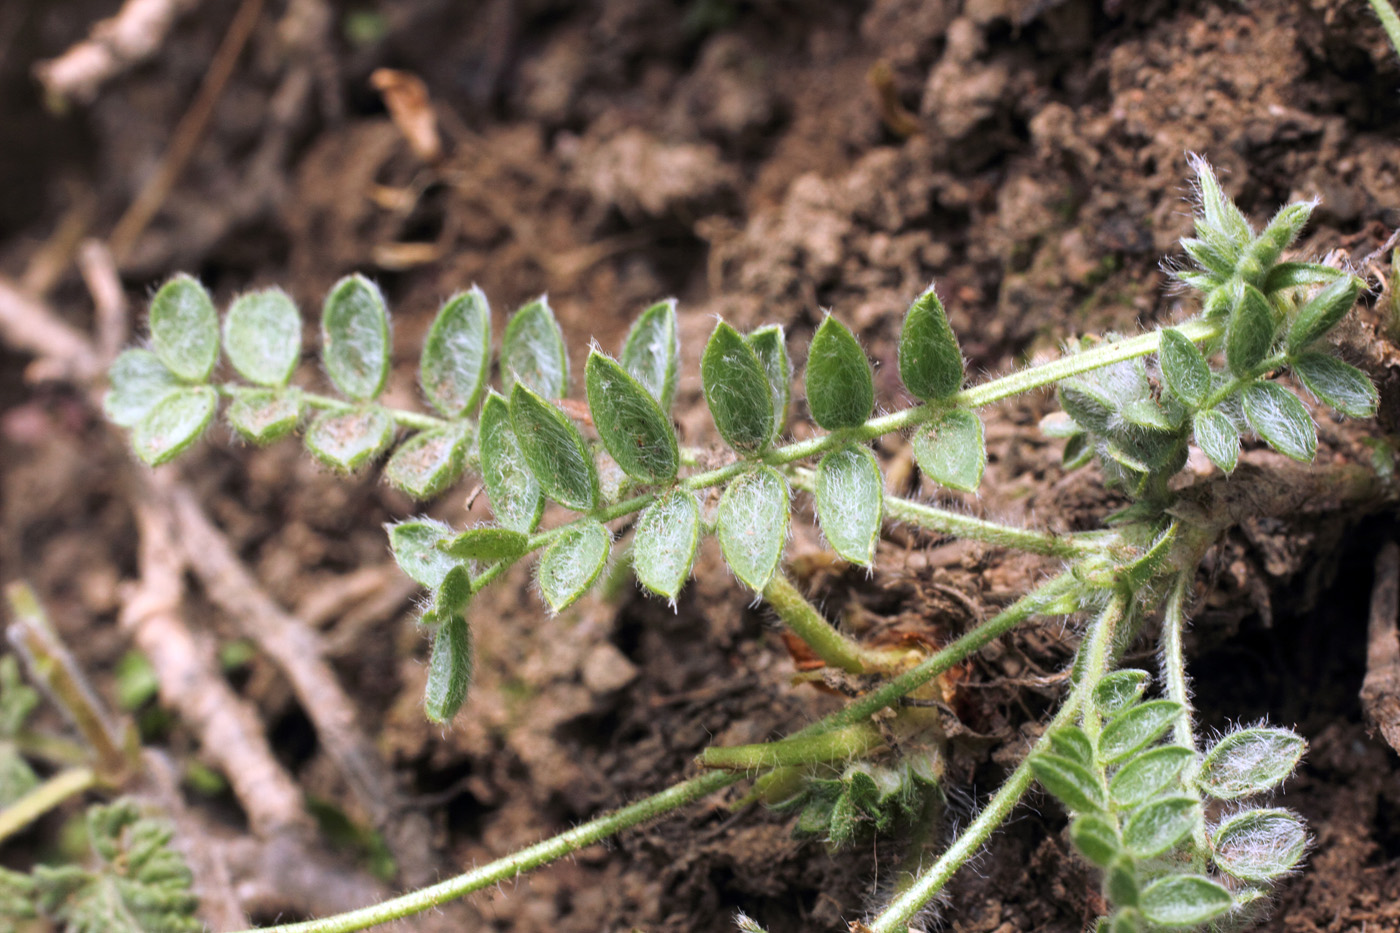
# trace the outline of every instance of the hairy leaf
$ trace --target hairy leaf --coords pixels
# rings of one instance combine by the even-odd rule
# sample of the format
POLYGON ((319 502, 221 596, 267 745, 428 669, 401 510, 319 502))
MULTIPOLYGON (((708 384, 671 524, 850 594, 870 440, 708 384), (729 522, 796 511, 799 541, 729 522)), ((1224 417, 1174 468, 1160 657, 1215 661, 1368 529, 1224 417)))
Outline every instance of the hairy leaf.
POLYGON ((217 312, 208 293, 201 284, 188 275, 180 274, 171 279, 158 290, 150 305, 149 320, 153 350, 162 363, 176 376, 188 382, 202 382, 208 379, 217 361, 219 353, 219 332, 217 312))
POLYGON ((1201 817, 1199 802, 1191 797, 1182 795, 1152 800, 1135 811, 1124 825, 1123 836, 1125 845, 1137 858, 1152 858, 1172 848, 1190 833, 1201 817))
POLYGON ((479 427, 479 440, 482 480, 497 520, 503 527, 525 533, 532 532, 538 525, 544 509, 544 495, 538 480, 530 469, 511 423, 509 407, 505 399, 491 392, 483 405, 479 427))
MULTIPOLYGON (((8 654, 0 658, 0 807, 7 807, 35 787, 40 781, 21 753, 15 741, 39 702, 39 694, 22 680, 16 655, 8 654)), ((3 903, 0 903, 0 918, 4 918, 3 903)))
POLYGON ((395 435, 395 425, 388 413, 378 407, 325 411, 312 422, 305 438, 305 444, 310 451, 327 465, 348 473, 356 470, 375 459, 389 447, 395 435))
POLYGON ((706 401, 719 433, 735 449, 742 452, 755 451, 767 445, 773 436, 775 419, 773 395, 766 370, 756 353, 735 329, 722 320, 713 331, 701 360, 701 371, 706 401))
POLYGON ((1282 386, 1271 382, 1257 382, 1246 387, 1242 393, 1243 408, 1246 419, 1255 432, 1279 453, 1302 462, 1311 462, 1316 454, 1316 429, 1311 417, 1299 399, 1282 386))
POLYGON ((883 482, 879 466, 872 452, 867 447, 851 445, 830 452, 820 461, 816 475, 816 505, 821 528, 832 547, 842 558, 867 567, 872 562, 881 524, 883 505, 883 482))
POLYGON ((1307 834, 1301 820, 1289 811, 1281 809, 1257 809, 1236 814, 1226 819, 1215 831, 1212 838, 1213 860, 1221 870, 1238 879, 1255 882, 1269 882, 1295 869, 1307 848, 1307 834))
POLYGON ((435 590, 443 583, 448 573, 461 562, 455 557, 438 549, 438 543, 451 535, 452 528, 440 521, 423 518, 387 524, 386 529, 392 554, 396 562, 406 575, 424 587, 435 590))
POLYGON ((1198 412, 1193 419, 1193 433, 1196 444, 1213 464, 1227 474, 1232 472, 1237 464, 1240 448, 1240 436, 1233 420, 1219 410, 1212 409, 1198 412))
POLYGON ((786 346, 784 328, 780 325, 767 325, 757 329, 745 337, 745 341, 755 352, 768 378, 774 414, 770 443, 774 442, 782 433, 788 420, 793 372, 793 367, 786 346))
POLYGON ((245 440, 261 445, 272 443, 294 431, 300 422, 303 408, 301 390, 294 388, 240 388, 233 389, 231 402, 225 413, 230 426, 245 440))
POLYGON ((240 296, 231 305, 224 320, 223 333, 225 350, 236 371, 251 382, 266 387, 282 387, 290 379, 300 357, 302 330, 301 315, 292 299, 281 289, 270 288, 240 296))
POLYGON ((1181 704, 1168 700, 1154 700, 1131 707, 1115 715, 1104 727, 1100 737, 1099 746, 1101 760, 1111 764, 1122 760, 1138 751, 1161 736, 1183 712, 1181 704))
POLYGON ((1228 911, 1233 903, 1230 892, 1220 884, 1205 877, 1193 875, 1168 875, 1156 881, 1143 890, 1139 902, 1139 909, 1150 922, 1167 927, 1188 927, 1203 923, 1228 911))
POLYGON ((901 379, 912 395, 923 401, 945 398, 961 390, 964 374, 964 363, 957 340, 947 320, 946 313, 932 285, 911 304, 905 316, 898 347, 898 361, 901 379))
POLYGON ((1105 880, 1105 889, 1111 903, 1121 906, 1134 907, 1139 903, 1140 891, 1135 863, 1131 855, 1125 852, 1117 857, 1108 867, 1105 880))
POLYGON ((597 579, 606 563, 612 537, 603 525, 595 521, 585 521, 568 527, 542 555, 537 574, 537 580, 544 598, 553 612, 561 611, 585 593, 597 579))
POLYGON ((387 308, 378 287, 363 276, 356 274, 341 279, 332 288, 324 302, 321 325, 324 363, 330 379, 346 397, 359 401, 375 399, 383 389, 389 370, 391 346, 387 308))
POLYGON ((138 424, 165 396, 181 387, 181 382, 151 351, 143 349, 128 349, 120 354, 113 363, 109 374, 110 388, 103 397, 103 413, 112 422, 122 427, 131 428, 138 424))
POLYGON ((975 412, 953 408, 927 427, 916 432, 911 439, 917 462, 921 469, 940 485, 965 492, 976 492, 986 466, 986 453, 982 421, 975 412))
POLYGON ((399 446, 384 467, 384 477, 392 485, 419 500, 430 499, 442 493, 458 479, 463 471, 469 435, 459 424, 418 433, 399 446))
POLYGON ((561 398, 566 394, 568 382, 568 362, 562 332, 546 297, 542 297, 518 310, 510 320, 504 334, 500 360, 501 376, 504 391, 509 394, 516 384, 521 384, 545 399, 561 398))
POLYGON ((1108 435, 1113 429, 1118 402, 1110 397, 1099 388, 1082 379, 1069 379, 1059 385, 1058 394, 1061 407, 1084 429, 1100 435, 1108 435))
POLYGON ((1162 332, 1159 358, 1163 376, 1168 386, 1177 397, 1193 406, 1200 406, 1205 400, 1211 389, 1211 373, 1207 361, 1195 344, 1175 329, 1169 329, 1162 332))
POLYGON ((720 500, 717 519, 717 534, 725 560, 738 578, 755 591, 762 591, 776 569, 784 547, 789 519, 788 498, 789 494, 786 480, 771 467, 764 466, 731 482, 720 500))
POLYGON ((1191 750, 1178 746, 1166 746, 1150 750, 1133 758, 1123 765, 1112 778, 1109 785, 1110 796, 1114 803, 1122 807, 1129 808, 1137 806, 1172 786, 1178 779, 1186 765, 1193 756, 1191 750))
POLYGON ((1238 731, 1221 738, 1204 757, 1196 782, 1201 789, 1217 799, 1233 800, 1269 791, 1285 780, 1293 771, 1306 749, 1306 742, 1290 729, 1257 727, 1238 731))
POLYGON ((1030 767, 1037 780, 1071 812, 1076 814, 1102 812, 1105 806, 1103 789, 1099 781, 1090 770, 1080 763, 1056 755, 1040 753, 1029 758, 1030 767))
POLYGON ((1071 840, 1075 846, 1090 862, 1101 867, 1106 867, 1113 862, 1122 850, 1122 844, 1112 823, 1103 817, 1092 814, 1086 814, 1075 818, 1071 823, 1069 831, 1071 840))
POLYGON ((1094 747, 1087 735, 1079 726, 1067 725, 1056 729, 1048 735, 1051 747, 1055 754, 1077 762, 1087 767, 1093 767, 1095 759, 1094 747))
POLYGON ((1254 286, 1245 284, 1237 291, 1235 301, 1226 329, 1226 358, 1231 372, 1239 376, 1246 376, 1265 359, 1273 343, 1275 327, 1273 312, 1266 297, 1254 286))
POLYGON ((700 527, 700 508, 694 494, 682 489, 656 501, 641 514, 636 528, 632 550, 633 569, 640 583, 653 593, 668 599, 674 599, 688 578, 698 544, 700 527))
POLYGON ((655 397, 621 365, 594 350, 586 363, 586 391, 594 425, 605 448, 627 475, 645 482, 664 483, 674 479, 679 468, 679 452, 676 437, 670 419, 655 397))
POLYGON ((646 309, 630 329, 619 357, 619 362, 659 403, 663 411, 669 413, 672 407, 678 380, 679 362, 679 342, 675 299, 667 299, 646 309))
POLYGON ((1096 686, 1093 696, 1093 701, 1101 717, 1108 718, 1137 703, 1150 678, 1147 672, 1139 669, 1121 669, 1105 675, 1096 686))
POLYGON ((459 418, 470 412, 479 400, 485 384, 491 356, 491 328, 489 304, 483 290, 474 286, 471 290, 454 295, 440 309, 427 335, 420 361, 420 384, 430 403, 447 418, 459 418))
POLYGON ((1214 241, 1228 244, 1233 247, 1233 254, 1237 256, 1253 237, 1253 232, 1245 216, 1224 193, 1213 170, 1205 160, 1192 152, 1187 158, 1192 169, 1196 174, 1201 214, 1197 219, 1197 230, 1214 241))
POLYGON ((464 703, 468 693, 473 671, 473 658, 471 632, 465 615, 454 613, 441 623, 435 634, 428 667, 428 675, 425 693, 425 712, 431 721, 442 724, 450 723, 464 703))
POLYGON ((199 438, 212 419, 217 405, 217 391, 209 386, 197 386, 178 389, 164 395, 135 427, 132 442, 136 453, 152 467, 168 462, 187 449, 199 438))
POLYGON ((1284 250, 1293 243, 1307 222, 1317 202, 1296 202, 1281 207, 1265 228, 1249 247, 1238 270, 1256 284, 1263 273, 1272 268, 1284 250))
POLYGON ((528 552, 530 536, 523 532, 503 527, 484 526, 468 529, 453 537, 441 539, 436 545, 439 550, 457 560, 475 560, 489 562, 502 560, 513 561, 528 552))
POLYGON ((846 326, 828 314, 818 328, 810 344, 806 375, 806 385, 809 408, 815 423, 828 430, 857 427, 870 417, 874 407, 873 373, 869 362, 858 341, 846 326))
POLYGON ((561 411, 518 381, 510 396, 510 416, 515 435, 525 460, 547 496, 576 511, 589 511, 596 505, 599 495, 598 475, 592 456, 580 432, 561 411))
POLYGON ((1317 352, 1305 352, 1292 361, 1293 369, 1311 393, 1324 403, 1341 413, 1355 418, 1366 418, 1375 414, 1378 406, 1378 393, 1368 376, 1360 370, 1328 354, 1317 352))
POLYGON ((1364 284, 1363 280, 1355 276, 1345 275, 1320 290, 1300 309, 1289 327, 1286 343, 1289 354, 1296 354, 1331 331, 1354 305, 1364 284))
POLYGON ((1320 264, 1301 262, 1283 262, 1275 265, 1268 271, 1261 289, 1268 295, 1285 289, 1317 284, 1329 284, 1346 276, 1341 270, 1320 264))

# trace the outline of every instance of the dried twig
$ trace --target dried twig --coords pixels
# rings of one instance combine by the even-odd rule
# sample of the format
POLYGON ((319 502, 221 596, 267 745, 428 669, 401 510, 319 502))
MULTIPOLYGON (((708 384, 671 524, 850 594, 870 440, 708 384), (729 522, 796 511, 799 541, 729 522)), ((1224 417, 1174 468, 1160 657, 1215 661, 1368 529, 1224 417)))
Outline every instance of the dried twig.
POLYGON ((59 319, 47 306, 0 277, 0 339, 14 348, 30 352, 39 358, 25 374, 32 380, 51 379, 67 379, 82 384, 90 383, 100 373, 100 362, 91 344, 84 335, 59 319))
POLYGON ((99 359, 105 364, 115 358, 129 339, 129 308, 127 299, 118 274, 115 260, 104 242, 92 239, 82 241, 77 254, 77 264, 94 303, 95 314, 96 346, 99 359))
POLYGON ((1400 613, 1400 545, 1388 541, 1377 555, 1368 629, 1367 654, 1367 669, 1360 694, 1363 708, 1369 721, 1396 751, 1400 753, 1400 636, 1397 632, 1397 617, 1400 613))
POLYGON ((94 25, 87 39, 74 45, 58 58, 37 64, 35 72, 49 96, 56 100, 74 99, 83 102, 92 100, 103 83, 150 57, 159 49, 175 20, 196 6, 199 0, 128 0, 117 14, 94 25))

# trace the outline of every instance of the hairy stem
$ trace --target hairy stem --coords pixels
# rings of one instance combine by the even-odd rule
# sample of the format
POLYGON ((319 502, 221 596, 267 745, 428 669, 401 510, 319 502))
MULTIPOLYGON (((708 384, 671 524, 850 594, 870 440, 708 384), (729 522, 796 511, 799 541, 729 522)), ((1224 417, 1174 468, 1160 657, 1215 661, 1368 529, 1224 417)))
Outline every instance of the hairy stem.
POLYGON ((789 629, 811 648, 816 655, 829 666, 838 668, 849 673, 858 673, 887 668, 894 662, 895 656, 889 653, 870 651, 836 629, 802 594, 781 569, 774 573, 762 593, 763 598, 789 629))
MULTIPOLYGON (((1182 571, 1174 582, 1165 608, 1161 636, 1161 650, 1163 674, 1168 699, 1181 704, 1182 711, 1173 725, 1173 740, 1176 745, 1188 749, 1193 753, 1182 776, 1183 793, 1201 802, 1201 796, 1196 787, 1195 778, 1199 765, 1198 747, 1195 738, 1193 712, 1185 667, 1182 641, 1185 624, 1185 602, 1194 578, 1194 571, 1182 571)), ((1191 857, 1196 870, 1204 868, 1210 851, 1204 819, 1197 819, 1192 831, 1193 849, 1191 857)))
POLYGON ((81 766, 60 771, 29 791, 0 812, 0 844, 70 798, 93 788, 99 783, 98 776, 92 768, 81 766))
POLYGON ((837 763, 864 757, 885 743, 878 727, 864 722, 808 736, 796 736, 774 742, 724 747, 709 747, 696 760, 703 767, 729 771, 752 772, 780 767, 837 763))

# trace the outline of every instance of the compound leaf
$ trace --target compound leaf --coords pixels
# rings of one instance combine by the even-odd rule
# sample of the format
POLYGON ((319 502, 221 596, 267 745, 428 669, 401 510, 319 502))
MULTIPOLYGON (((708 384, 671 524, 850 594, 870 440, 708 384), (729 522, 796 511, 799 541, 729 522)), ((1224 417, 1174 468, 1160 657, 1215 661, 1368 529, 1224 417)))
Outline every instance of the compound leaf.
POLYGON ((168 462, 187 449, 199 438, 212 419, 217 405, 217 391, 209 386, 193 386, 178 389, 164 395, 135 427, 132 439, 133 447, 140 458, 152 467, 168 462))
POLYGON ((1232 373, 1244 377, 1266 357, 1273 343, 1275 326, 1273 312, 1266 297, 1254 285, 1244 284, 1236 294, 1236 300, 1227 324, 1225 345, 1227 362, 1232 373))
POLYGON ((926 428, 914 433, 912 444, 916 459, 921 469, 940 485, 965 492, 976 492, 986 466, 986 452, 982 422, 976 413, 963 409, 951 409, 926 428))
POLYGON ((525 460, 547 496, 576 511, 589 511, 596 505, 599 495, 599 482, 596 466, 581 433, 563 412, 528 388, 518 381, 512 391, 509 405, 512 426, 525 460))
POLYGON ((843 558, 857 564, 868 566, 873 558, 881 524, 883 505, 883 482, 878 464, 872 452, 866 447, 852 445, 830 452, 820 461, 816 475, 816 506, 821 527, 833 549, 843 558))
POLYGON ((1126 822, 1123 832, 1124 843, 1132 854, 1139 858, 1152 858, 1172 848, 1187 835, 1201 818, 1198 801, 1191 797, 1182 795, 1153 800, 1136 810, 1126 822))
POLYGON ((395 430, 394 422, 387 412, 376 407, 322 412, 312 423, 305 437, 305 445, 316 457, 331 467, 348 473, 353 472, 376 458, 386 450, 393 441, 395 430))
POLYGON ((684 490, 678 490, 650 505, 640 516, 635 533, 632 550, 633 569, 640 583, 653 593, 668 599, 674 599, 688 578, 699 540, 700 520, 699 505, 694 494, 684 490))
POLYGON ((1030 766, 1037 780, 1070 811, 1076 814, 1102 812, 1105 805, 1102 786, 1099 781, 1089 769, 1077 762, 1057 755, 1040 753, 1032 756, 1029 760, 1030 766))
POLYGON ((1256 809, 1232 815, 1218 827, 1212 837, 1213 860, 1221 870, 1238 879, 1255 882, 1269 882, 1293 870, 1301 860, 1307 846, 1307 834, 1301 820, 1285 809, 1256 809))
POLYGON ((530 469, 511 423, 509 407, 505 399, 494 393, 489 394, 482 408, 479 426, 479 440, 482 480, 497 520, 503 527, 525 533, 532 532, 538 525, 544 509, 544 496, 538 480, 530 469))
POLYGON ((541 397, 548 399, 562 398, 566 393, 568 381, 568 362, 562 332, 545 295, 516 311, 509 321, 503 339, 500 362, 502 384, 505 392, 510 393, 516 384, 522 384, 541 397))
POLYGON ((332 288, 324 301, 321 324, 324 362, 329 378, 346 397, 359 401, 368 401, 377 397, 384 387, 390 364, 390 337, 387 307, 379 288, 362 275, 357 274, 341 278, 332 288))
POLYGON ((664 483, 674 479, 679 469, 679 452, 674 429, 669 418, 656 398, 620 364, 594 350, 586 363, 586 391, 594 425, 604 446, 617 463, 628 475, 645 482, 664 483))
POLYGON ((458 612, 450 614, 439 626, 434 637, 428 668, 428 675, 425 693, 425 713, 431 721, 442 724, 449 723, 461 708, 468 694, 473 670, 473 654, 470 628, 464 615, 458 612))
POLYGON ((618 361, 659 403, 664 412, 670 413, 678 381, 679 341, 675 299, 668 299, 647 308, 630 328, 618 361))
POLYGON ((1201 789, 1217 799, 1232 800, 1268 791, 1284 781, 1293 771, 1306 748, 1306 742, 1291 730, 1269 727, 1255 727, 1231 733, 1216 743, 1203 759, 1196 783, 1201 789))
POLYGON ((940 399, 953 395, 961 389, 964 376, 964 363, 957 340, 947 320, 946 312, 932 285, 912 302, 905 316, 898 347, 898 361, 901 378, 909 392, 920 400, 940 399))
POLYGON ((701 360, 702 379, 706 401, 719 433, 731 447, 742 452, 756 451, 769 443, 775 431, 775 415, 773 393, 766 370, 755 351, 733 327, 721 320, 713 331, 701 360))
POLYGON ((1249 385, 1242 392, 1243 409, 1246 419, 1255 432, 1279 453, 1302 462, 1311 462, 1316 454, 1316 428, 1308 412, 1299 399, 1285 388, 1273 382, 1257 382, 1249 385))
POLYGON ((447 418, 459 418, 471 411, 479 399, 485 383, 490 360, 491 336, 490 309, 486 296, 480 288, 474 286, 471 290, 453 296, 440 309, 427 335, 420 361, 420 384, 430 403, 447 418))
POLYGON ((1378 393, 1368 376, 1360 370, 1326 353, 1306 352, 1292 360, 1291 364, 1295 372, 1314 396, 1340 413, 1357 418, 1366 418, 1375 414, 1378 403, 1378 393))
POLYGON ((874 407, 873 375, 870 363, 856 338, 846 326, 828 314, 818 328, 810 345, 806 376, 808 403, 814 422, 828 430, 857 427, 870 417, 874 407))
POLYGON ((1155 700, 1130 707, 1114 716, 1104 727, 1100 737, 1099 748, 1102 761, 1111 764, 1122 760, 1138 751, 1161 736, 1182 713, 1182 704, 1168 700, 1155 700))
POLYGON ((1211 388, 1211 372, 1205 357, 1192 341, 1175 329, 1168 329, 1162 332, 1159 359, 1164 380, 1175 395, 1192 406, 1198 407, 1203 404, 1211 388))
POLYGON ((744 338, 757 356, 768 378, 774 415, 770 442, 774 441, 783 431, 788 419, 790 403, 793 368, 786 346, 784 330, 781 325, 766 325, 755 330, 744 338))
POLYGON ((1125 808, 1135 807, 1153 797, 1176 782, 1192 755, 1191 750, 1178 746, 1166 746, 1150 750, 1133 758, 1120 768, 1110 781, 1109 788, 1110 796, 1114 803, 1125 808))
POLYGON ((169 393, 181 387, 180 381, 160 360, 153 352, 143 349, 128 349, 120 354, 113 363, 109 375, 110 387, 103 397, 103 409, 107 419, 122 427, 133 428, 169 393))
POLYGON ((523 532, 503 527, 484 526, 468 529, 453 537, 441 539, 437 544, 437 549, 457 560, 473 560, 492 562, 503 560, 512 561, 528 553, 530 536, 523 532))
POLYGON ((217 361, 219 352, 219 332, 217 312, 208 293, 200 283, 188 275, 180 274, 171 279, 158 290, 152 301, 148 317, 154 353, 174 375, 187 382, 202 382, 208 379, 217 361))
POLYGON ((725 560, 738 578, 755 591, 762 591, 776 569, 785 543, 789 517, 787 484, 785 479, 771 467, 764 466, 735 480, 726 488, 718 507, 717 534, 725 560))
POLYGON ((1228 911, 1233 903, 1230 892, 1220 884, 1205 877, 1194 875, 1168 875, 1154 882, 1141 892, 1138 906, 1144 916, 1152 923, 1168 927, 1188 927, 1203 923, 1228 911))
POLYGON ((300 357, 302 330, 301 315, 292 299, 281 289, 271 288, 239 296, 231 305, 224 320, 223 333, 225 350, 236 371, 251 382, 261 386, 274 387, 284 386, 290 379, 300 357))
POLYGON ((469 434, 457 425, 419 432, 399 446, 384 467, 384 477, 392 485, 419 500, 431 499, 444 491, 458 479, 463 471, 469 434))
POLYGON ((593 585, 606 563, 611 543, 611 535, 601 523, 589 520, 567 527, 542 556, 537 572, 537 580, 544 598, 553 612, 559 612, 575 601, 593 585))
POLYGON ((1196 444, 1213 464, 1227 474, 1231 473, 1237 464, 1240 450, 1240 436, 1233 420, 1221 411, 1212 409, 1198 412, 1193 419, 1193 431, 1196 444))

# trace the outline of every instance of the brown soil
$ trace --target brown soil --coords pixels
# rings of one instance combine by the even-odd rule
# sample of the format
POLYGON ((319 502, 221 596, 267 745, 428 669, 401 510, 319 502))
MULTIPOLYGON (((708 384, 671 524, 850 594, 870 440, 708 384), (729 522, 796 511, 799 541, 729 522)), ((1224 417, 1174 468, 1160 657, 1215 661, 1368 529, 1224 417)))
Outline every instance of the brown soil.
MULTIPOLYGON (((935 279, 975 372, 999 371, 1077 334, 1129 329, 1188 313, 1159 264, 1189 227, 1185 152, 1203 153, 1256 221, 1289 198, 1323 198, 1299 252, 1371 254, 1400 222, 1400 60, 1360 1, 1259 0, 1251 5, 1104 0, 883 0, 831 3, 621 0, 356 3, 270 2, 182 177, 119 271, 133 301, 177 269, 197 273, 221 302, 247 287, 281 284, 311 316, 330 282, 355 269, 375 275, 396 311, 394 403, 413 406, 415 352, 440 298, 476 281, 503 312, 547 290, 580 368, 590 337, 616 348, 633 314, 661 296, 679 296, 686 362, 678 408, 683 443, 710 442, 695 358, 717 312, 740 326, 784 323, 798 361, 824 307, 856 328, 876 364, 879 399, 900 403, 893 343, 908 300, 935 279), (405 68, 424 80, 444 132, 446 156, 431 168, 414 155, 367 81, 377 67, 405 68)), ((630 590, 548 618, 519 571, 473 603, 479 671, 467 709, 447 731, 421 715, 426 643, 413 626, 413 595, 390 568, 381 526, 418 508, 370 476, 346 480, 319 471, 290 441, 262 451, 225 443, 221 428, 179 468, 270 595, 303 611, 377 570, 362 598, 322 615, 329 656, 379 751, 429 813, 444 877, 673 782, 706 744, 757 741, 800 727, 836 701, 789 682, 793 662, 773 627, 707 549, 675 612, 630 590)), ((1286 885, 1266 930, 1400 930, 1400 788, 1394 751, 1365 731, 1359 704, 1372 559, 1394 518, 1311 513, 1234 532, 1209 567, 1209 598, 1193 632, 1194 681, 1207 728, 1266 717, 1304 732, 1312 749, 1284 801, 1307 816, 1315 841, 1307 871, 1286 885)), ((160 158, 228 26, 233 5, 207 4, 180 19, 157 55, 58 117, 45 110, 29 70, 72 44, 117 4, 16 1, 0 11, 0 275, 39 282, 70 323, 90 327, 90 299, 64 248, 74 227, 105 237, 160 158)), ((776 932, 839 929, 878 902, 900 852, 897 842, 839 854, 790 838, 791 816, 710 804, 476 898, 456 917, 463 929, 722 931, 741 908, 776 932)), ((25 381, 26 356, 0 348, 0 580, 29 579, 109 698, 114 664, 132 647, 115 625, 125 583, 137 575, 122 442, 64 384, 25 381)), ((788 554, 802 583, 849 626, 949 633, 1014 597, 1045 565, 894 528, 872 579, 830 564, 808 515, 799 515, 788 554)), ((945 928, 969 931, 1078 930, 1093 913, 1096 881, 1068 852, 1057 807, 1035 799, 955 883, 938 913, 945 928)), ((999 781, 1058 692, 1055 682, 1025 685, 1062 668, 1073 633, 1033 627, 987 652, 970 668, 957 708, 972 732, 996 738, 959 749, 950 778, 949 835, 999 781)), ((1057 447, 1034 428, 1048 402, 1031 398, 989 415, 990 470, 976 511, 1068 528, 1092 527, 1113 506, 1092 475, 1061 473, 1057 447)), ((361 822, 364 816, 277 668, 257 653, 227 670, 231 684, 261 712, 279 758, 307 792, 361 822)), ((1322 429, 1332 459, 1357 455, 1359 434, 1395 430, 1395 379, 1376 351, 1361 352, 1385 390, 1384 423, 1322 429)), ((138 711, 150 741, 189 761, 199 753, 188 726, 147 706, 138 711)), ((428 510, 455 525, 487 517, 484 501, 462 508, 467 483, 428 510)), ((190 802, 233 831, 242 819, 232 795, 187 793, 190 802)), ((196 597, 197 627, 232 642, 239 627, 196 597)), ((902 441, 888 439, 879 453, 911 477, 902 441)))

